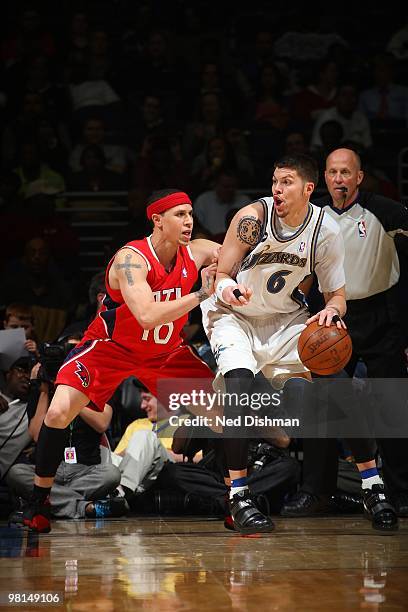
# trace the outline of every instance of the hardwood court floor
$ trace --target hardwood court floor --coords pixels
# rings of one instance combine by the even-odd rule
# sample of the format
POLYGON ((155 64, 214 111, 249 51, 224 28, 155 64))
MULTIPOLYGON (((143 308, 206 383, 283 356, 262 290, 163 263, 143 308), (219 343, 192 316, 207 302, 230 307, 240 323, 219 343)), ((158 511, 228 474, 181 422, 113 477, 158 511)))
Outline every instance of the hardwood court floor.
POLYGON ((52 609, 99 612, 146 610, 163 612, 214 611, 323 611, 328 612, 365 609, 387 611, 408 610, 408 519, 401 521, 400 531, 394 536, 377 535, 366 520, 359 517, 325 517, 301 519, 276 518, 276 533, 254 537, 243 537, 225 530, 221 521, 194 517, 137 518, 97 521, 55 521, 51 534, 38 537, 19 529, 9 529, 5 523, 0 523, 0 589, 4 610, 41 610, 52 609), (4 605, 6 593, 31 592, 58 593, 63 602, 59 605, 36 606, 20 604, 13 608, 4 605))

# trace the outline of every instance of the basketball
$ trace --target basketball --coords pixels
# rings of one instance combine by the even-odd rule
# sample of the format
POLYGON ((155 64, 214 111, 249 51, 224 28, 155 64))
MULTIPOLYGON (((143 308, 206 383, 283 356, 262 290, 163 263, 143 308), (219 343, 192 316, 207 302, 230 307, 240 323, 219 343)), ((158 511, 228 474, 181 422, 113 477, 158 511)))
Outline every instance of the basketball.
POLYGON ((302 362, 311 372, 321 375, 330 375, 341 371, 348 362, 352 354, 352 342, 347 330, 343 328, 339 328, 333 323, 329 328, 324 325, 320 325, 315 321, 308 325, 301 334, 298 341, 298 350, 299 356, 302 362))

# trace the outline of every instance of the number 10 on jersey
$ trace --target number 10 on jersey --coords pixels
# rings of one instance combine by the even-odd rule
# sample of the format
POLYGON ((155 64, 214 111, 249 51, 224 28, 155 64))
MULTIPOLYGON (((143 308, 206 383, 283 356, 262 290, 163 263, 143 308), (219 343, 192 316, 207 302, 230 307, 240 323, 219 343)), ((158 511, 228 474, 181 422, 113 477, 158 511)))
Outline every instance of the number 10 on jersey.
MULTIPOLYGON (((168 343, 171 337, 174 327, 173 321, 169 323, 163 324, 157 326, 152 330, 144 330, 142 337, 142 340, 147 341, 149 337, 150 332, 153 331, 153 339, 156 344, 164 344, 168 343), (163 327, 167 327, 167 332, 164 337, 160 337, 160 331, 163 327)), ((156 302, 163 301, 169 301, 173 293, 175 293, 175 299, 182 297, 181 290, 180 286, 175 288, 165 289, 158 291, 153 292, 153 295, 156 302)))

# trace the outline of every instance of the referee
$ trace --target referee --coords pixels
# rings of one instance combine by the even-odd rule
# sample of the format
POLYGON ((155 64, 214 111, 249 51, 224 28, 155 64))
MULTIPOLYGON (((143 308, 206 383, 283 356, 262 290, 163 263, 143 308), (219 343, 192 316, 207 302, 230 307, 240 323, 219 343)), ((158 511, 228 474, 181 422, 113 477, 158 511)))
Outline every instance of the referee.
MULTIPOLYGON (((353 342, 353 359, 347 367, 348 374, 352 376, 358 357, 365 362, 368 378, 386 378, 395 379, 408 377, 404 349, 405 345, 404 331, 401 326, 400 300, 397 284, 401 273, 395 241, 397 235, 403 249, 408 252, 408 211, 403 205, 388 198, 359 189, 364 176, 359 155, 349 148, 335 149, 327 158, 325 176, 328 195, 313 202, 320 206, 340 224, 345 246, 345 265, 347 312, 345 320, 353 342)), ((309 516, 325 510, 328 496, 336 491, 337 475, 337 441, 332 439, 304 439, 303 484, 300 491, 282 507, 283 516, 309 516)), ((406 439, 376 439, 383 464, 383 472, 389 494, 399 517, 408 516, 408 457, 406 439)), ((381 494, 382 480, 372 459, 372 441, 365 439, 355 439, 347 444, 353 449, 358 447, 359 452, 354 455, 362 478, 363 500, 366 506, 367 487, 381 494)))

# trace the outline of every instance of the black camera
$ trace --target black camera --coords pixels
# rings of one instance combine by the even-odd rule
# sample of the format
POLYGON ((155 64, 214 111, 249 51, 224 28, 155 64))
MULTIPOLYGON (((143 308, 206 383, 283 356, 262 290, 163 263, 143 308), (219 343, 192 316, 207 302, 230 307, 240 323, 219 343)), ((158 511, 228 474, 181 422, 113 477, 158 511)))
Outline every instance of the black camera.
POLYGON ((38 375, 38 379, 44 382, 53 383, 55 379, 59 369, 65 360, 68 354, 72 348, 72 344, 66 343, 52 343, 44 342, 39 347, 39 352, 40 356, 39 359, 41 366, 38 375))
POLYGON ((256 472, 262 470, 265 466, 279 457, 282 456, 282 452, 277 448, 266 442, 251 442, 249 449, 249 464, 252 472, 256 472))

